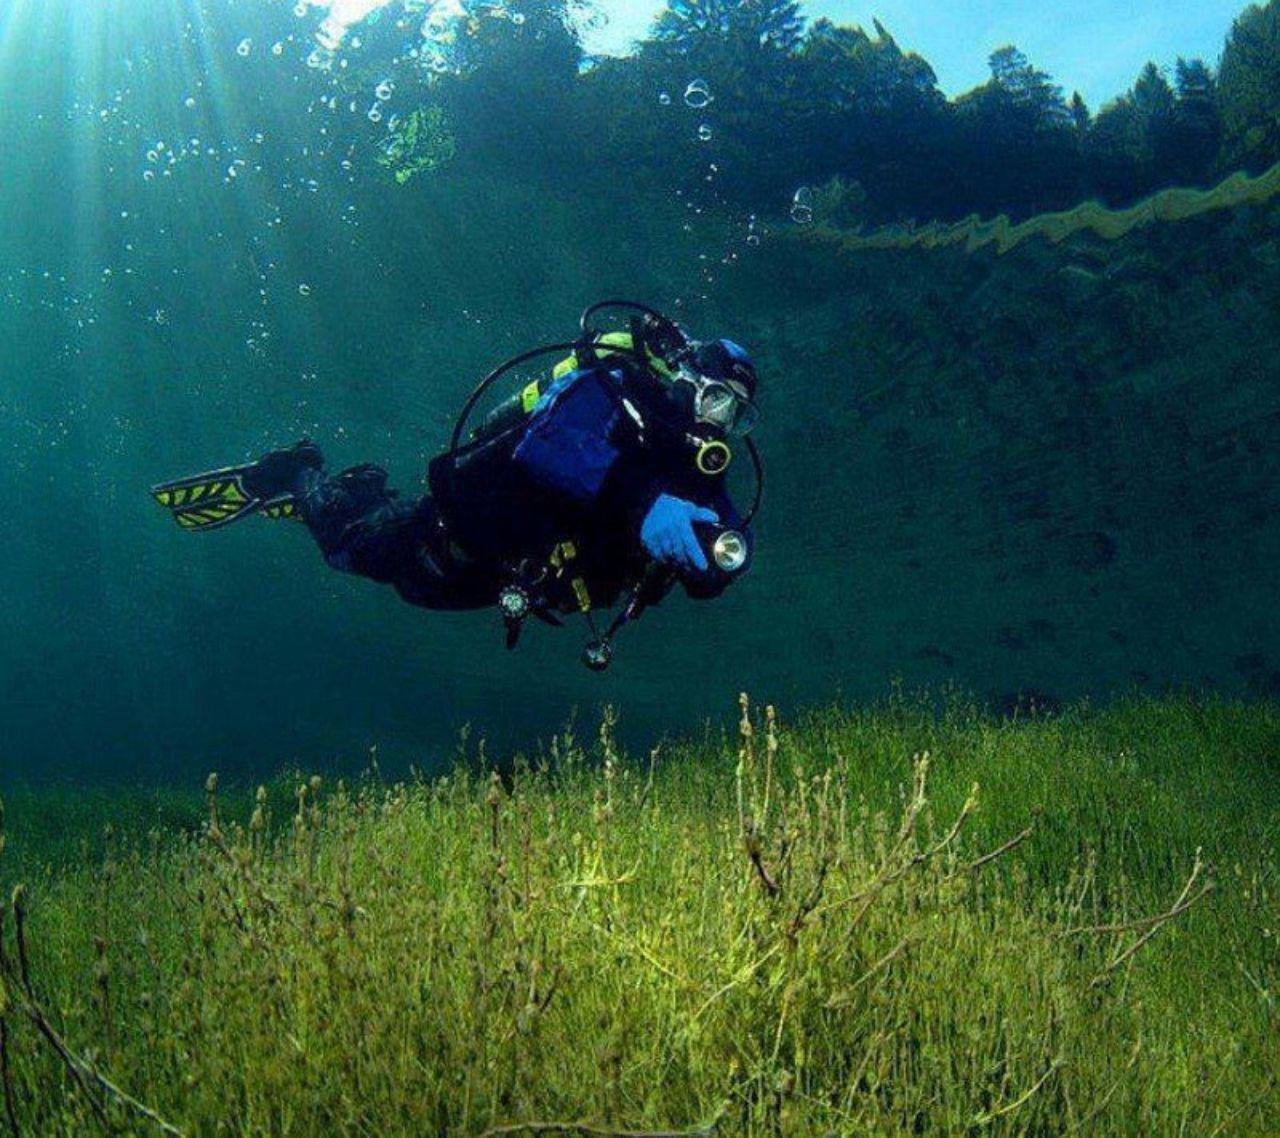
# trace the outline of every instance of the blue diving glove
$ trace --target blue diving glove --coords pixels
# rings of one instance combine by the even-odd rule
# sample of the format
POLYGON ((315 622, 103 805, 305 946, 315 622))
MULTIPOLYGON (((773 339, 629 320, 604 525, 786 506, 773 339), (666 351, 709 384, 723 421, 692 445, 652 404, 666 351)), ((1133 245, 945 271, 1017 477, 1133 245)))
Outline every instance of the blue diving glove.
POLYGON ((694 522, 718 524, 719 518, 715 511, 667 494, 660 494, 642 521, 640 536, 644 549, 659 563, 687 571, 708 572, 708 561, 693 529, 694 522))

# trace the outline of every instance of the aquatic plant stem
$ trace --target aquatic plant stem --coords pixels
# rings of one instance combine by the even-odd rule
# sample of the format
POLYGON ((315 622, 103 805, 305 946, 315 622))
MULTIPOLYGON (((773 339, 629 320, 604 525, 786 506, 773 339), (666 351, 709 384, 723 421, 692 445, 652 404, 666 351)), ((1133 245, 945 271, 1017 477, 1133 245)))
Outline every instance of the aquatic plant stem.
POLYGON ((21 1133, 16 1114, 16 1100, 12 1082, 8 1049, 9 1031, 6 1019, 0 1015, 0 1085, 3 1091, 6 1116, 12 1138, 21 1138, 21 1133))

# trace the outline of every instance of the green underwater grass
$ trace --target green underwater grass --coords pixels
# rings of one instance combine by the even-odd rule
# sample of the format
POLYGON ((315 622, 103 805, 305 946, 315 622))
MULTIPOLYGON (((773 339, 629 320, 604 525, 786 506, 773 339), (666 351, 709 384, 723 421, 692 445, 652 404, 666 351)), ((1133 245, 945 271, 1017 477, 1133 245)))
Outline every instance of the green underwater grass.
POLYGON ((0 875, 29 877, 5 902, 0 963, 0 1134, 423 1135, 427 1134, 1266 1135, 1280 1132, 1277 1031, 1280 708, 1191 697, 1140 699, 1024 720, 997 719, 956 697, 944 709, 898 696, 871 710, 826 709, 785 727, 745 706, 736 731, 648 755, 621 755, 607 715, 597 738, 557 737, 544 754, 492 773, 481 754, 440 778, 328 786, 316 777, 229 802, 211 778, 198 823, 187 806, 156 819, 153 800, 132 823, 103 798, 103 860, 42 870, 38 834, 22 818, 39 796, 9 803, 13 848, 0 855, 0 875))

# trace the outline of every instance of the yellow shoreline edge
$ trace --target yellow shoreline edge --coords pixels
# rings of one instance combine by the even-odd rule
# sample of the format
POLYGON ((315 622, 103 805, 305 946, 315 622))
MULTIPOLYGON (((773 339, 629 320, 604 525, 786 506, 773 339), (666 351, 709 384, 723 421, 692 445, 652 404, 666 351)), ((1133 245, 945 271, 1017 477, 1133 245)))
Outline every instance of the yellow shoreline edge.
POLYGON ((993 244, 1000 256, 1037 236, 1056 244, 1082 231, 1090 231, 1107 240, 1117 240, 1136 229, 1158 222, 1184 221, 1204 214, 1268 200, 1280 193, 1280 162, 1256 177, 1243 172, 1234 173, 1210 189, 1170 188, 1159 192, 1127 209, 1113 210, 1093 200, 1069 210, 1037 215, 1015 225, 1005 214, 987 221, 975 214, 957 223, 934 222, 909 232, 893 226, 877 229, 868 233, 850 232, 831 227, 819 227, 806 232, 807 239, 835 245, 844 251, 934 249, 962 246, 971 253, 993 244))

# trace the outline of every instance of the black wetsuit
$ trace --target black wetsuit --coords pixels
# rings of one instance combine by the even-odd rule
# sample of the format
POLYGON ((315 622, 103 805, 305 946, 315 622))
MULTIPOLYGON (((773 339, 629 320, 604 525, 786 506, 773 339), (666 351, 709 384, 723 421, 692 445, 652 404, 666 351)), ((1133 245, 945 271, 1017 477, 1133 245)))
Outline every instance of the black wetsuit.
MULTIPOLYGON (((559 379, 529 418, 478 445, 464 448, 456 469, 444 458, 431 464, 429 495, 407 500, 387 488, 385 470, 365 465, 328 478, 321 470, 306 470, 295 492, 299 511, 331 567, 392 585, 407 602, 433 609, 467 609, 491 606, 503 586, 527 563, 543 564, 559 542, 572 542, 575 553, 573 576, 583 581, 594 605, 609 605, 642 574, 650 560, 639 538, 643 519, 659 494, 672 495, 716 511, 724 525, 739 526, 742 519, 727 495, 723 477, 700 474, 681 435, 678 446, 659 429, 656 418, 619 397, 637 378, 623 366, 600 363, 559 379)), ((713 572, 678 575, 688 594, 701 599, 719 595, 729 578, 713 572)))

